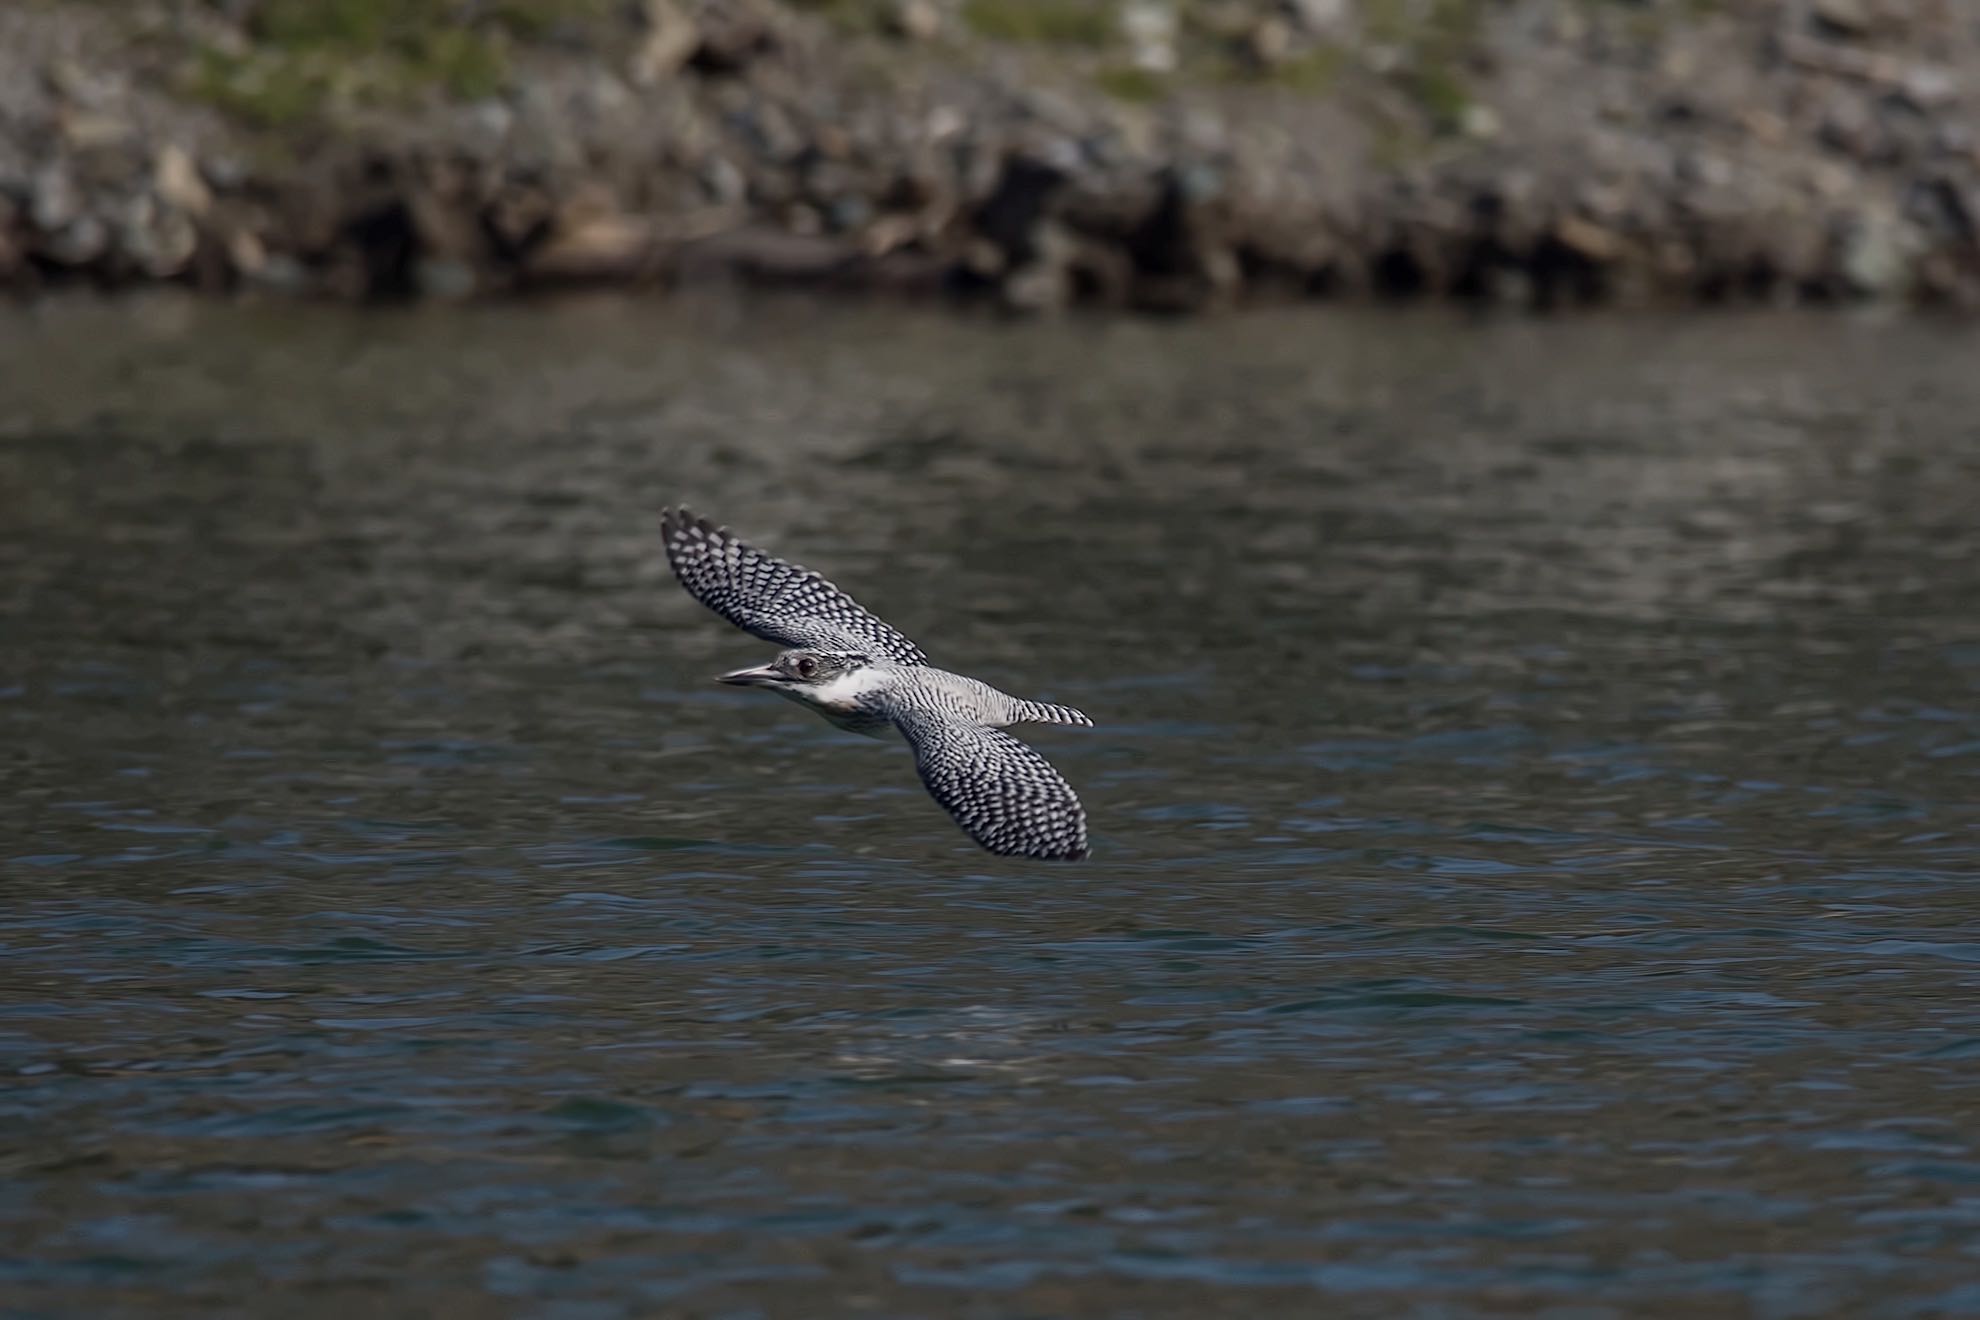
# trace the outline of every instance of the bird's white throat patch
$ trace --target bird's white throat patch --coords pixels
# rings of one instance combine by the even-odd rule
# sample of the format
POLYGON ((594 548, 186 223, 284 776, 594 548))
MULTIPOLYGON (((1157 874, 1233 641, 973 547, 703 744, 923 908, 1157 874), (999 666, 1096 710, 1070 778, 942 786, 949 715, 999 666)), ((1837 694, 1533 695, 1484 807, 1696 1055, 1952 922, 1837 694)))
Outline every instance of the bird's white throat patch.
POLYGON ((825 683, 794 688, 788 693, 794 698, 822 709, 839 713, 851 713, 864 708, 864 696, 885 683, 883 677, 870 665, 836 675, 825 683))

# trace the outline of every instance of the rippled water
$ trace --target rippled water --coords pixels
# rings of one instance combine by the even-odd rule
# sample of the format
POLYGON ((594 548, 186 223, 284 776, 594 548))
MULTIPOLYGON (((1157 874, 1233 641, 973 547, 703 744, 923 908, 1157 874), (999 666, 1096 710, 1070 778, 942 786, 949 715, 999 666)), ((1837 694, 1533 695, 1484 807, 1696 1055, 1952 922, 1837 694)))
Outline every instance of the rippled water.
POLYGON ((75 304, 0 316, 0 1157, 0 1309, 12 1314, 323 1314, 740 1315, 1930 1316, 1980 1313, 1980 546, 1980 334, 1930 323, 1755 317, 1470 325, 1444 316, 1283 314, 1187 324, 1008 325, 845 306, 593 303, 399 314, 75 304), (904 749, 843 735, 788 704, 706 681, 767 653, 677 592, 655 544, 657 509, 679 497, 836 576, 954 667, 1092 712, 1100 728, 1037 733, 1092 810, 1097 856, 1080 868, 1007 862, 974 851, 920 791, 904 749))

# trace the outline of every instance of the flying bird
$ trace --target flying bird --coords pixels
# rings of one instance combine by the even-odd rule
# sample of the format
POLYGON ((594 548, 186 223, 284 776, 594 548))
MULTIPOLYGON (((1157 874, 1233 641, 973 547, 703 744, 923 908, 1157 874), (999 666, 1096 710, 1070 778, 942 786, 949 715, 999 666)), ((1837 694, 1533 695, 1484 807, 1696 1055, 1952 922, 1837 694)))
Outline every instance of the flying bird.
POLYGON ((1073 789, 1044 757, 1003 729, 1031 722, 1091 726, 1093 721, 1075 708, 1015 698, 973 678, 932 667, 920 647, 816 572, 769 555, 682 507, 663 512, 664 544, 673 573, 691 596, 745 632, 788 648, 767 664, 720 675, 722 683, 767 689, 813 710, 838 727, 878 739, 898 731, 913 752, 920 778, 931 795, 978 844, 995 854, 1057 860, 1077 860, 1089 854, 1085 812, 1073 789))

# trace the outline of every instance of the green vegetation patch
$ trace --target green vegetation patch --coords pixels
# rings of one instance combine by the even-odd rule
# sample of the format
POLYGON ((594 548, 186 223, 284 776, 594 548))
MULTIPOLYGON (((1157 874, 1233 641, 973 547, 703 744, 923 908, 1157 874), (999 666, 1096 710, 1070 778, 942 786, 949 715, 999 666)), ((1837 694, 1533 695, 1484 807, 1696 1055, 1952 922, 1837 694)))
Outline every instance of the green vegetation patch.
POLYGON ((842 33, 855 34, 868 34, 888 31, 893 21, 892 11, 884 0, 790 0, 795 7, 817 16, 842 33))
POLYGON ((1443 64, 1429 64, 1416 70, 1407 81, 1418 103, 1438 133, 1449 134, 1459 131, 1472 102, 1472 96, 1467 84, 1453 67, 1443 64))
POLYGON ((207 47, 197 53, 187 80, 192 94, 252 122, 277 127, 355 107, 402 104, 429 95, 469 101, 494 94, 508 82, 512 47, 596 20, 612 12, 609 0, 256 0, 229 8, 238 14, 243 43, 207 47))
POLYGON ((1438 135, 1458 133, 1474 98, 1464 71, 1466 59, 1475 52, 1482 28, 1484 6, 1480 0, 1369 0, 1364 16, 1370 38, 1397 48, 1405 55, 1399 83, 1410 93, 1438 135))
POLYGON ((996 40, 1060 46, 1099 47, 1109 42, 1115 34, 1115 18, 1111 6, 1087 0, 967 0, 962 11, 965 23, 979 35, 996 40))
POLYGON ((1485 5, 1479 0, 1366 0, 1363 20, 1367 34, 1372 40, 1407 47, 1466 43, 1476 37, 1482 23, 1485 5))
POLYGON ((1121 101, 1135 103, 1148 103, 1161 100, 1169 91, 1169 82, 1162 74, 1144 68, 1128 65, 1116 65, 1101 69, 1095 75, 1095 84, 1105 93, 1121 101))
POLYGON ((1327 92, 1336 86, 1351 62, 1350 53, 1338 45, 1321 44, 1266 69, 1264 76, 1268 83, 1293 91, 1316 94, 1327 92))

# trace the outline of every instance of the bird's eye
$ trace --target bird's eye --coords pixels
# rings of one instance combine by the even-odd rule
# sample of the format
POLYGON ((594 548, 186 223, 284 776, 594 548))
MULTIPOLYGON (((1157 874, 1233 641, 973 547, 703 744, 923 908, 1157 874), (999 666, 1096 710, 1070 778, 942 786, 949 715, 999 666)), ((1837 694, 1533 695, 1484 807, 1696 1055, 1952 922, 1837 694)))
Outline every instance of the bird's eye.
POLYGON ((800 657, 796 663, 797 673, 802 677, 809 678, 814 676, 818 668, 818 662, 814 657, 800 657))

